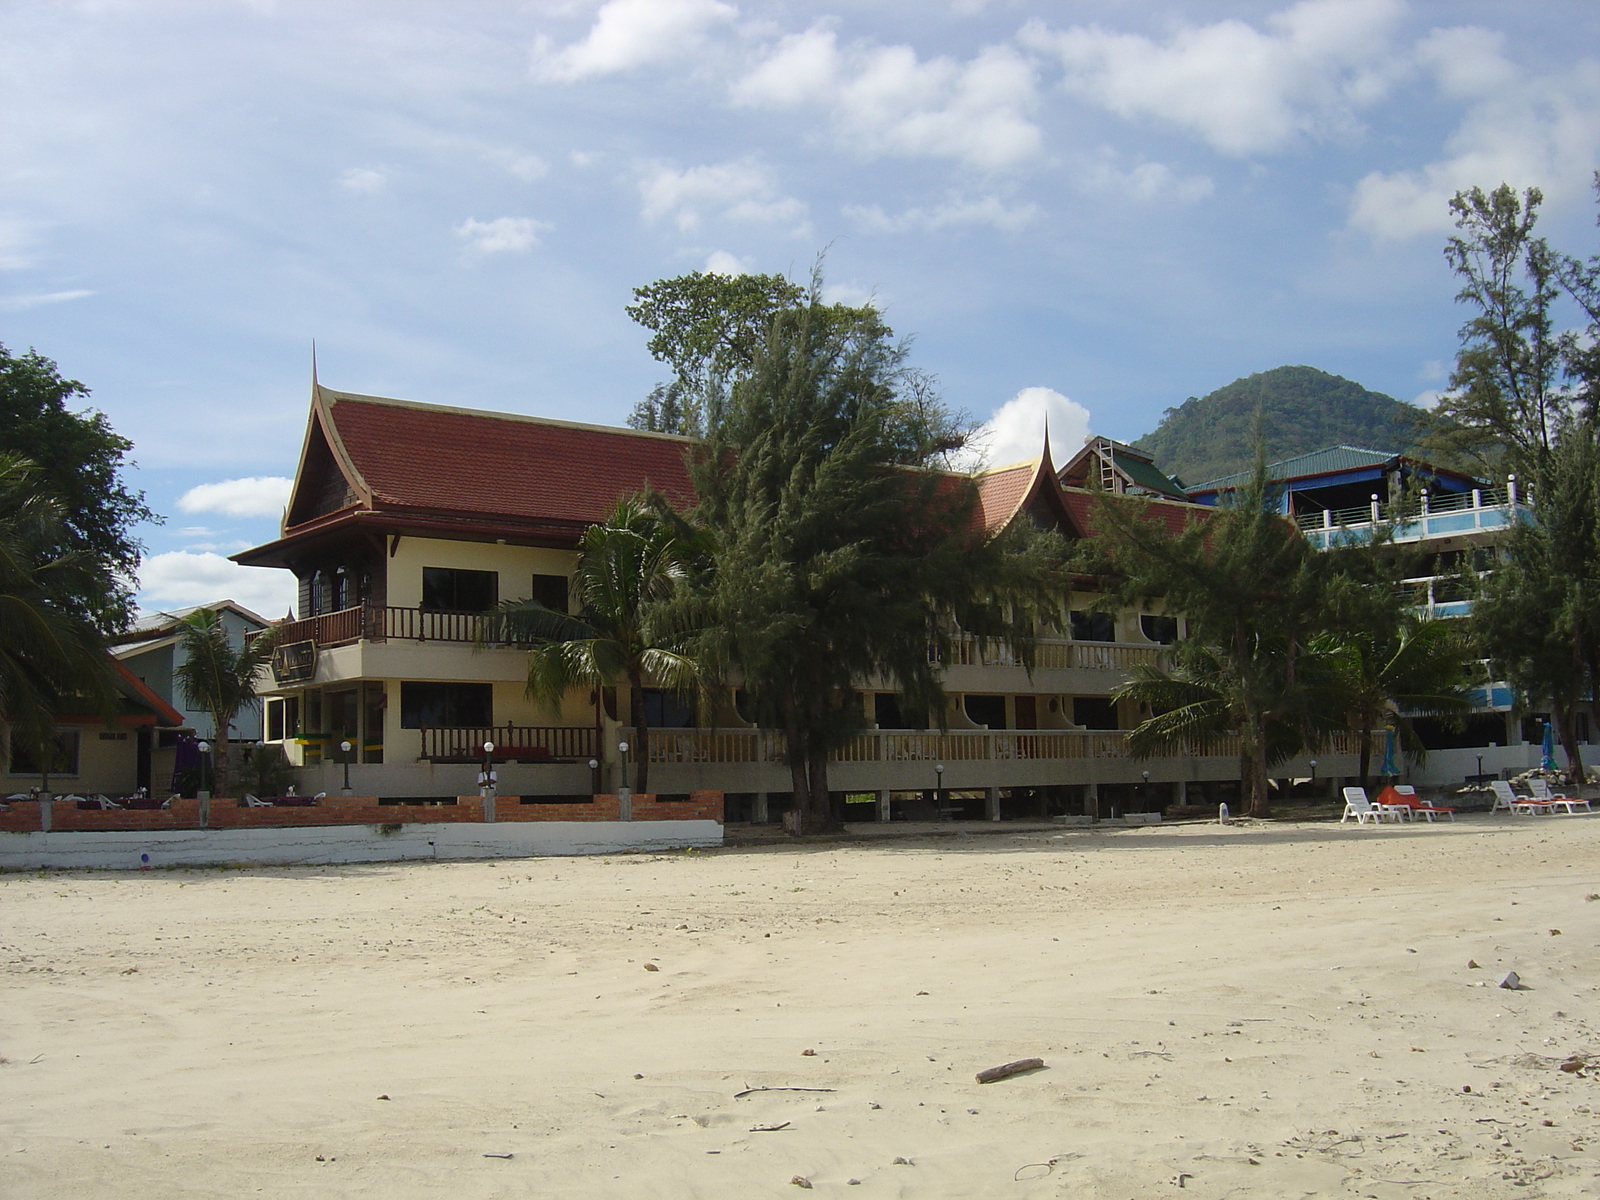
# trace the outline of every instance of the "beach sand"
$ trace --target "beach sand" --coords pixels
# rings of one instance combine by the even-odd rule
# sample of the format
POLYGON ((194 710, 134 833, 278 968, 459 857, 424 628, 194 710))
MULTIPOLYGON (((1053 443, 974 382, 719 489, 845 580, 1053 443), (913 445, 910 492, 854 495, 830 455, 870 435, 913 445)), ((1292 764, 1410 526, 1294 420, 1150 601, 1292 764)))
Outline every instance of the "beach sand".
POLYGON ((1520 1197, 1600 1195, 1600 1081, 1557 1068, 1572 1053, 1599 1053, 1600 818, 1471 818, 1453 826, 1372 829, 1320 824, 1019 833, 602 857, 324 868, 0 875, 0 1197, 780 1197, 812 1192, 855 1197, 1301 1197, 1520 1197), (1046 1069, 979 1086, 975 1071, 1034 1055, 1046 1069), (1527 990, 1493 986, 1514 969, 1527 990))

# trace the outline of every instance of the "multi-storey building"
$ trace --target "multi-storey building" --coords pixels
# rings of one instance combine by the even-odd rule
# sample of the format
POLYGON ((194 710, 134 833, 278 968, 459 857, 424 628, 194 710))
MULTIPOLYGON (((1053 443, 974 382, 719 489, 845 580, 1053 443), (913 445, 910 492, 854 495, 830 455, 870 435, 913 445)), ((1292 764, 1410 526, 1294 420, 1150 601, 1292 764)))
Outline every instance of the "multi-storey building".
MULTIPOLYGON (((1471 574, 1493 569, 1496 544, 1512 526, 1532 519, 1529 497, 1513 475, 1500 485, 1400 454, 1339 445, 1272 463, 1268 468, 1281 508, 1318 548, 1369 541, 1382 529, 1394 544, 1416 554, 1416 574, 1404 581, 1420 611, 1431 617, 1462 618, 1471 609, 1471 574)), ((1512 774, 1540 766, 1545 713, 1529 712, 1519 717, 1515 695, 1504 682, 1488 678, 1487 669, 1471 715, 1462 728, 1420 717, 1414 723, 1430 753, 1424 763, 1407 765, 1403 771, 1412 782, 1428 785, 1460 784, 1467 776, 1512 774)), ((1207 506, 1248 482, 1248 471, 1189 487, 1189 498, 1207 506)), ((1578 713, 1577 741, 1589 744, 1595 726, 1592 711, 1578 713)), ((1564 765, 1565 753, 1558 748, 1555 757, 1564 765)))
MULTIPOLYGON (((578 797, 621 785, 628 699, 609 688, 572 690, 553 711, 527 698, 525 649, 484 642, 482 612, 521 597, 564 608, 579 537, 622 497, 650 488, 683 507, 693 500, 685 459, 694 443, 670 435, 420 404, 340 392, 313 384, 312 412, 280 538, 234 557, 239 563, 292 570, 299 583, 299 619, 283 625, 265 706, 264 739, 283 744, 310 788, 336 789, 348 764, 353 790, 386 798, 451 797, 471 790, 484 743, 493 743, 502 793, 578 797)), ((864 732, 836 757, 829 779, 853 820, 953 810, 973 815, 1156 810, 1184 797, 1187 784, 1237 785, 1236 754, 1134 760, 1124 734, 1141 716, 1110 697, 1135 664, 1156 661, 1184 632, 1182 614, 1093 611, 1094 593, 1064 596, 1060 636, 1039 641, 1031 673, 1007 655, 962 642, 942 668, 949 699, 944 728, 911 728, 895 693, 862 680, 864 732)), ((714 712, 692 713, 667 693, 646 692, 653 792, 672 795, 711 787, 728 793, 730 818, 770 818, 791 786, 777 735, 746 722, 731 687, 714 712)), ((1052 523, 1071 539, 1092 531, 1095 499, 1088 490, 1064 485, 1046 450, 1039 459, 977 475, 983 519, 991 530, 1023 517, 1052 523)), ((1141 484, 1154 495, 1154 510, 1175 529, 1206 510, 1141 484)), ((1322 778, 1354 772, 1353 755, 1324 755, 1322 778)), ((1128 448, 1108 443, 1084 451, 1109 457, 1128 448)), ((1286 766, 1284 775, 1310 775, 1304 762, 1286 766)))

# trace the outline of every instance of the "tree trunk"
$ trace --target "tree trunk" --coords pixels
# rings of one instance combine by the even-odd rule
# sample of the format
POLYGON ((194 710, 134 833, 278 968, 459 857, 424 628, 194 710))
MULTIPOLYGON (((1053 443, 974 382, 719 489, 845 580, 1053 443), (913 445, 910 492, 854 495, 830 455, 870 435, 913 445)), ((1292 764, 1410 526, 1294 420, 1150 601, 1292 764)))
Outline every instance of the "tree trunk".
POLYGON ((1581 786, 1584 781, 1584 771, 1579 744, 1576 737, 1576 721, 1577 703, 1563 710, 1558 709, 1552 714, 1557 722, 1557 736, 1568 757, 1568 782, 1574 786, 1581 786))
POLYGON ((226 715, 220 712, 213 712, 213 719, 215 734, 212 741, 212 786, 210 790, 215 797, 226 797, 230 779, 228 748, 228 732, 231 722, 226 715))
POLYGON ((642 795, 649 794, 649 733, 644 711, 642 675, 636 671, 629 673, 630 703, 630 719, 633 725, 633 747, 636 765, 634 793, 642 795))
POLYGON ((786 705, 784 710, 787 753, 791 773, 792 799, 797 818, 803 823, 799 826, 800 831, 804 831, 804 820, 809 802, 810 786, 807 767, 808 763, 804 751, 804 739, 792 708, 786 705))
POLYGON ((1360 749, 1359 766, 1360 786, 1365 790, 1369 787, 1370 761, 1372 754, 1372 730, 1364 721, 1360 736, 1360 749))
POLYGON ((1249 719, 1249 740, 1251 747, 1249 755, 1250 777, 1248 785, 1249 791, 1249 815, 1253 818, 1265 819, 1271 816, 1270 798, 1267 781, 1267 771, 1265 718, 1253 713, 1249 719))
POLYGON ((806 833, 818 833, 830 831, 839 828, 834 821, 827 783, 828 763, 826 754, 808 756, 807 766, 808 784, 807 806, 805 811, 804 828, 806 833))

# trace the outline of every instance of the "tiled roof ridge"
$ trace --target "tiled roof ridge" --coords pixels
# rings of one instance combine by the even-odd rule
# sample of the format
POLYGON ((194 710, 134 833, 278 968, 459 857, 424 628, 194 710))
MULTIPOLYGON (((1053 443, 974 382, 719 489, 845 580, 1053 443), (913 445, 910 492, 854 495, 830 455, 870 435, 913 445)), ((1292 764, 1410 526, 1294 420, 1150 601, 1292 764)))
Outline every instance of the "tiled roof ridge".
POLYGON ((629 436, 685 444, 702 444, 702 439, 675 434, 635 429, 630 427, 579 422, 535 415, 430 403, 341 391, 322 385, 321 390, 331 402, 348 401, 452 415, 552 426, 582 431, 629 436))
MULTIPOLYGON (((1292 464, 1340 450, 1371 456, 1377 460, 1385 461, 1409 457, 1398 451, 1382 451, 1345 443, 1336 443, 1265 464, 1269 475, 1292 464)), ((1190 494, 1207 491, 1234 480, 1249 477, 1252 470, 1241 470, 1191 485, 1186 489, 1190 494)), ((1284 471, 1282 478, 1292 478, 1288 471, 1284 471)))
POLYGON ((1133 502, 1141 502, 1214 513, 1215 507, 1197 502, 1164 495, 1138 495, 1107 493, 1100 489, 1094 489, 1065 484, 1061 484, 1061 490, 1066 493, 1091 497, 1097 494, 1106 494, 1110 498, 1133 502))

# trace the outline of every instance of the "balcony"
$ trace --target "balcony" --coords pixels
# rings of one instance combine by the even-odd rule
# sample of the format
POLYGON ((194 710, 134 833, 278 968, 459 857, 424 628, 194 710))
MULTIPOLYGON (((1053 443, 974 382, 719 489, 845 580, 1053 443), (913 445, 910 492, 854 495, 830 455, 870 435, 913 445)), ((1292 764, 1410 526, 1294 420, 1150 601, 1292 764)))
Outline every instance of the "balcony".
POLYGON ((599 741, 594 727, 560 727, 506 725, 484 727, 421 727, 421 758, 436 763, 477 763, 482 761, 484 743, 493 743, 492 759, 496 763, 528 763, 585 762, 597 756, 599 741))
POLYGON ((482 633, 485 617, 480 613, 369 605, 361 605, 282 624, 278 628, 280 645, 311 642, 319 649, 366 641, 404 640, 419 642, 477 643, 482 633))
MULTIPOLYGON (((1051 730, 1037 731, 1004 731, 994 730, 935 732, 879 730, 861 734, 831 756, 831 761, 848 763, 911 762, 944 763, 981 761, 1131 759, 1126 731, 1051 730)), ((649 759, 652 764, 742 763, 781 763, 786 743, 780 733, 762 730, 652 730, 649 741, 649 759)), ((1228 735, 1189 746, 1184 753, 1189 756, 1237 756, 1241 748, 1237 736, 1228 735)), ((1328 753, 1356 753, 1356 735, 1341 733, 1334 736, 1328 753)))
POLYGON ((1393 503, 1374 502, 1359 507, 1300 514, 1295 519, 1298 526, 1319 549, 1370 541, 1378 527, 1393 524, 1393 541, 1404 543, 1493 531, 1532 521, 1532 510, 1512 485, 1509 489, 1499 488, 1475 489, 1469 492, 1424 494, 1419 499, 1393 503))

